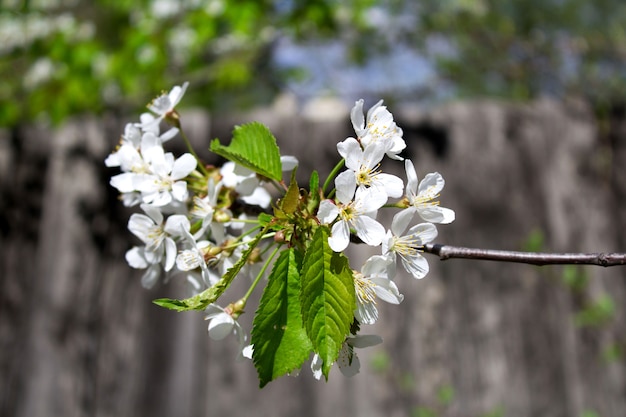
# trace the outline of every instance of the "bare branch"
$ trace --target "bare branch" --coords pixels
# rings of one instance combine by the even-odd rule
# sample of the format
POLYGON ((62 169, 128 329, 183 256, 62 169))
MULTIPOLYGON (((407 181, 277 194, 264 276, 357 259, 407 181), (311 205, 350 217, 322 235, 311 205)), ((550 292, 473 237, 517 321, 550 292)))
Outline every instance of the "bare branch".
POLYGON ((528 252, 482 249, 461 247, 438 244, 426 244, 423 248, 423 252, 437 255, 442 260, 454 258, 459 258, 533 264, 534 265, 578 264, 595 265, 606 267, 621 265, 626 265, 626 253, 550 253, 528 252))

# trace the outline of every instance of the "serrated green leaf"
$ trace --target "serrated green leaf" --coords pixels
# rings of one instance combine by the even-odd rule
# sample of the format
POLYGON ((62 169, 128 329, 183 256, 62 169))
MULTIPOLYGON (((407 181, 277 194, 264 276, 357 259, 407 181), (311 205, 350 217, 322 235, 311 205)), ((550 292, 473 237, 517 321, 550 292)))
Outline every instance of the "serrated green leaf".
POLYGON ((327 380, 332 363, 336 361, 341 346, 349 332, 355 306, 355 295, 353 277, 348 260, 343 254, 334 252, 328 245, 329 230, 325 227, 319 227, 316 231, 304 257, 301 276, 302 284, 301 297, 303 321, 306 332, 311 340, 315 351, 323 361, 322 372, 327 380))
POLYGON ((316 194, 319 187, 319 175, 317 171, 313 169, 309 182, 309 188, 310 192, 314 192, 315 190, 316 194))
POLYGON ((291 248, 282 252, 274 265, 254 318, 251 341, 254 347, 253 356, 253 361, 258 373, 261 388, 274 379, 300 368, 304 362, 309 356, 312 349, 312 345, 303 327, 300 305, 300 270, 302 262, 302 254, 296 250, 291 248))
POLYGON ((283 196, 281 207, 284 213, 289 214, 293 214, 296 210, 298 206, 300 196, 299 187, 297 183, 296 176, 296 170, 294 169, 291 176, 291 181, 287 191, 284 197, 283 196))
POLYGON ((245 167, 265 177, 279 181, 282 179, 282 165, 280 159, 280 152, 274 137, 267 127, 257 121, 239 126, 236 126, 233 132, 233 138, 229 146, 224 146, 220 144, 219 139, 214 139, 210 145, 210 150, 215 153, 227 159, 245 167))
POLYGON ((318 172, 314 170, 311 175, 309 183, 309 197, 308 208, 310 212, 314 212, 319 206, 320 201, 319 186, 319 177, 318 172))
POLYGON ((241 257, 224 275, 219 281, 209 288, 194 296, 183 300, 165 298, 153 300, 154 303, 162 307, 177 311, 204 310, 209 304, 214 303, 229 286, 233 280, 247 261, 251 253, 261 240, 269 227, 267 224, 255 237, 249 244, 248 248, 243 252, 241 257))

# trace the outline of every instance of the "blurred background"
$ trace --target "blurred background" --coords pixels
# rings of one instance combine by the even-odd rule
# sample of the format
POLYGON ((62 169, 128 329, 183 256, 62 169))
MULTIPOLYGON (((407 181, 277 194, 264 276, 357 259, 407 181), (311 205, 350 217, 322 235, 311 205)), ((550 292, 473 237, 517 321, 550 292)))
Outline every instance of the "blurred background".
MULTIPOLYGON (((348 113, 357 98, 366 99, 366 109, 382 98, 397 120, 420 177, 437 170, 447 179, 441 202, 457 212, 456 222, 439 228, 438 243, 500 249, 571 252, 626 252, 626 3, 616 0, 420 0, 275 1, 167 0, 61 0, 3 1, 0 5, 0 416, 179 416, 244 415, 476 417, 533 416, 601 417, 626 415, 626 271, 623 267, 540 267, 430 258, 431 272, 425 280, 397 277, 405 301, 399 306, 381 306, 380 322, 363 332, 383 335, 384 344, 360 352, 361 373, 350 380, 333 370, 329 383, 315 381, 306 367, 299 377, 285 377, 260 390, 252 363, 236 361, 236 340, 210 341, 201 314, 177 314, 157 308, 150 300, 183 295, 184 283, 174 280, 149 292, 140 286, 141 271, 129 269, 123 254, 136 242, 125 227, 131 211, 122 207, 108 181, 115 172, 102 164, 115 146, 127 122, 136 122, 146 103, 161 92, 188 80, 191 84, 180 106, 182 123, 201 157, 218 162, 207 150, 210 138, 228 140, 234 124, 257 119, 272 128, 282 152, 300 158, 303 178, 315 167, 323 179, 337 161, 335 143, 353 134, 348 113)), ((354 252, 355 265, 372 253, 354 252)), ((403 177, 401 165, 384 166, 403 177)), ((231 289, 227 302, 237 299, 237 288, 231 289)), ((181 152, 184 145, 173 143, 170 150, 181 152)), ((252 314, 241 317, 248 330, 252 314)))

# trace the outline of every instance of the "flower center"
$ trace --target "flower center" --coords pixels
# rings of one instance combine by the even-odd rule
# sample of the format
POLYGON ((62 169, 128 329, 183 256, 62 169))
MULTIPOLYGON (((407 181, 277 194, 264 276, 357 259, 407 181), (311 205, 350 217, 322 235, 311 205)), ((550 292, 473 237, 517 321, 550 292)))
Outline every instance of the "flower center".
POLYGON ((370 280, 365 278, 361 272, 353 271, 354 280, 355 284, 355 291, 358 299, 361 304, 376 304, 375 289, 375 285, 370 280))
POLYGON ((361 165, 359 170, 356 174, 356 181, 358 185, 368 186, 367 187, 371 186, 375 178, 380 172, 379 168, 380 164, 373 168, 370 168, 363 164, 361 165))
POLYGON ((425 190, 425 191, 414 197, 412 202, 415 207, 437 206, 441 203, 438 201, 434 201, 441 195, 436 192, 434 186, 431 186, 425 190))
POLYGON ((415 235, 407 235, 409 236, 397 237, 393 237, 393 242, 390 248, 391 251, 395 252, 401 256, 413 256, 420 252, 423 247, 421 243, 421 239, 415 235))
POLYGON ((353 202, 340 209, 340 215, 343 221, 349 222, 355 217, 356 213, 356 212, 353 206, 353 202))
POLYGON ((172 189, 173 182, 174 182, 170 177, 166 176, 167 177, 162 177, 154 180, 156 186, 159 191, 167 191, 172 189))
POLYGON ((178 256, 180 260, 182 268, 181 269, 188 271, 198 268, 202 259, 197 251, 191 250, 183 250, 178 256))
POLYGON ((159 247, 165 238, 165 233, 162 227, 154 225, 156 226, 149 227, 146 236, 147 240, 146 249, 153 252, 159 247))

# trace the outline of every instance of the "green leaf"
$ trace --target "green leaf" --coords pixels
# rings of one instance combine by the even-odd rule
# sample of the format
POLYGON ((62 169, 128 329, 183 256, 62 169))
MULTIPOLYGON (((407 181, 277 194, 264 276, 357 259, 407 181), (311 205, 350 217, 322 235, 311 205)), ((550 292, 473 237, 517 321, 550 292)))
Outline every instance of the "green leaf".
POLYGON ((317 193, 319 186, 319 175, 317 171, 313 170, 311 174, 311 175, 309 183, 309 188, 310 192, 315 192, 317 193))
POLYGON ((309 195, 308 210, 313 213, 319 206, 320 201, 319 178, 318 172, 314 170, 311 175, 309 183, 309 195))
POLYGON ((220 144, 219 139, 214 139, 210 145, 210 150, 215 153, 227 159, 245 167, 265 177, 279 181, 282 179, 282 165, 280 159, 280 152, 274 137, 267 127, 260 123, 256 122, 252 122, 241 126, 236 126, 233 132, 233 138, 229 146, 224 146, 220 144))
POLYGON ((353 277, 348 260, 343 254, 334 252, 328 245, 329 230, 325 227, 319 227, 316 231, 305 255, 301 276, 302 282, 302 292, 301 297, 303 321, 307 334, 311 340, 315 351, 323 361, 322 372, 327 380, 332 363, 336 361, 341 346, 349 332, 355 306, 355 295, 353 277))
POLYGON ((258 373, 261 388, 271 381, 300 367, 309 356, 312 349, 312 345, 303 327, 300 305, 300 270, 302 262, 302 254, 294 249, 290 248, 282 252, 275 263, 254 318, 251 341, 254 346, 253 361, 258 373))
POLYGON ((224 275, 219 281, 209 288, 198 294, 192 297, 180 300, 174 299, 164 298, 153 300, 153 303, 162 307, 177 311, 204 310, 209 304, 214 303, 229 286, 233 280, 247 261, 249 256, 264 236, 270 226, 266 225, 249 244, 249 247, 243 252, 241 257, 224 275))
POLYGON ((295 176, 296 170, 294 169, 291 176, 291 181, 287 191, 284 197, 283 196, 281 207, 283 212, 287 214, 293 214, 296 210, 298 206, 300 197, 299 187, 295 176))

